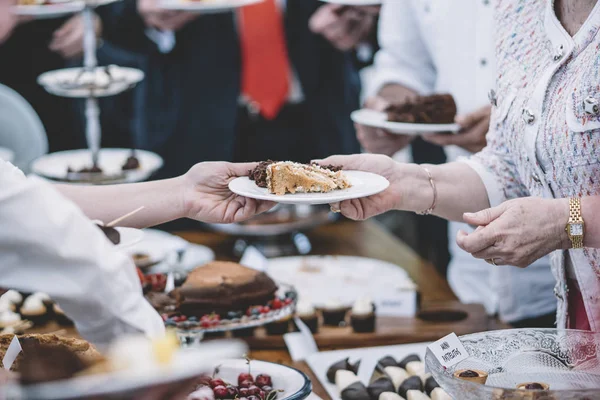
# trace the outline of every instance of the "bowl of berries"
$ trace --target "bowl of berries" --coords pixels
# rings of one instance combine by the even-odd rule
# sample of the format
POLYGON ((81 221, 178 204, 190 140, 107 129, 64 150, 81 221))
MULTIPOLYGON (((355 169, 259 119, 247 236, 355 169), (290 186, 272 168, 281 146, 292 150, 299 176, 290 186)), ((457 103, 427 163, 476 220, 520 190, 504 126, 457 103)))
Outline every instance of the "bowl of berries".
POLYGON ((308 377, 300 371, 283 365, 261 361, 242 359, 233 359, 224 361, 215 366, 213 374, 204 376, 200 379, 199 384, 195 391, 188 396, 188 400, 302 400, 308 397, 312 391, 312 384, 308 377))

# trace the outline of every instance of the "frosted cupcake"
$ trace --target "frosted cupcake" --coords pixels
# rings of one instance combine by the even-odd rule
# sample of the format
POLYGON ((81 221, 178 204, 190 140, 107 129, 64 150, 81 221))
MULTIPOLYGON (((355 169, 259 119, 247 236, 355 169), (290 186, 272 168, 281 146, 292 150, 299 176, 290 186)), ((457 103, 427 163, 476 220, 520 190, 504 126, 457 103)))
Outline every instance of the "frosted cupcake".
POLYGON ((370 298, 363 297, 365 298, 359 298, 352 307, 350 320, 354 332, 360 333, 375 332, 375 308, 373 303, 370 298))
POLYGON ((310 330, 314 334, 318 332, 318 316, 314 307, 310 302, 300 300, 296 307, 296 314, 302 321, 310 330))

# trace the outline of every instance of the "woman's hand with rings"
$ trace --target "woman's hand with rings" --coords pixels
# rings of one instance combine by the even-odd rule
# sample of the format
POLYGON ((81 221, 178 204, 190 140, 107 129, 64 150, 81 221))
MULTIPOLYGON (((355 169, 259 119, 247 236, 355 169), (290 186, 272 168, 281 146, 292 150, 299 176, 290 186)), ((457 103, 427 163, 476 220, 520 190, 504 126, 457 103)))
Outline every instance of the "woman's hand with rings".
POLYGON ((476 258, 483 259, 493 265, 511 265, 524 268, 540 258, 555 250, 568 248, 568 238, 564 229, 569 219, 569 207, 567 199, 548 199, 528 197, 508 201, 498 206, 475 213, 465 213, 464 218, 465 222, 478 227, 475 231, 469 234, 460 230, 457 236, 457 244, 464 250, 470 253, 476 258))

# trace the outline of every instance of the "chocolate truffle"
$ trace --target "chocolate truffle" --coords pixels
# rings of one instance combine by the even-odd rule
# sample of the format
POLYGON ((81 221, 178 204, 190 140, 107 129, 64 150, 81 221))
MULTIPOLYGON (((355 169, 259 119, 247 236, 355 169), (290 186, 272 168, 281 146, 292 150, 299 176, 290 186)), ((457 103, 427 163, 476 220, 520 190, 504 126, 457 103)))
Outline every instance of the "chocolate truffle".
POLYGON ((397 361, 391 356, 388 355, 380 359, 377 364, 376 368, 378 372, 384 373, 384 369, 387 367, 392 366, 396 366, 397 368, 398 364, 397 361))

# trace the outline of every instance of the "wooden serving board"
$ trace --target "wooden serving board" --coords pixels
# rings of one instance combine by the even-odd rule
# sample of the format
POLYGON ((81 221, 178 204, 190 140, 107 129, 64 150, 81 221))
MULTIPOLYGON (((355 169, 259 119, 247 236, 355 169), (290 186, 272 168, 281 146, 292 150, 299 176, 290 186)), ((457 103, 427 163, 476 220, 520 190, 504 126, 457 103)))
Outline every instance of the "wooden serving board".
MULTIPOLYGON (((428 303, 422 306, 419 317, 409 318, 377 317, 375 333, 355 333, 350 326, 342 327, 327 327, 321 325, 318 333, 314 337, 320 350, 330 350, 344 348, 368 347, 434 341, 452 332, 461 335, 489 330, 489 319, 483 306, 474 304, 462 304, 458 302, 444 302, 442 303, 428 303), (451 317, 461 317, 461 320, 447 321, 439 320, 451 317), (436 321, 427 321, 422 318, 432 317, 436 321)), ((267 335, 265 328, 257 328, 253 336, 243 338, 253 350, 286 349, 282 335, 267 335)))

